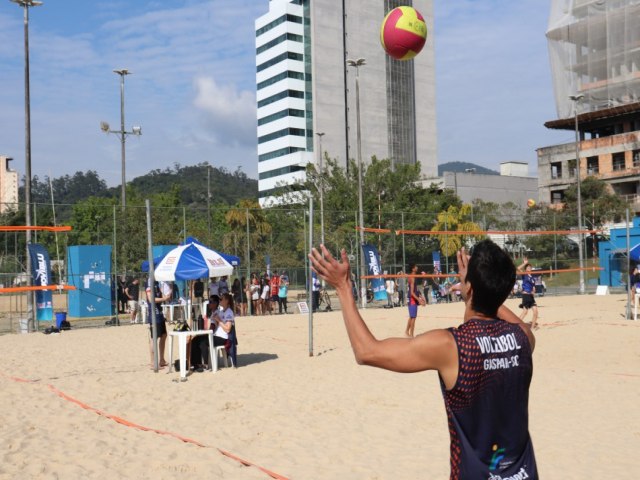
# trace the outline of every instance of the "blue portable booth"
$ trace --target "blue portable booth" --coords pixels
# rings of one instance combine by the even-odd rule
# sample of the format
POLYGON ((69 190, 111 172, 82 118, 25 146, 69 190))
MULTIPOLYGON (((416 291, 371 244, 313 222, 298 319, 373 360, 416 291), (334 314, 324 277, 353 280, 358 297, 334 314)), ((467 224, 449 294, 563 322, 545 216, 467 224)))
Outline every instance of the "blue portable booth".
POLYGON ((112 295, 112 285, 111 260, 112 246, 68 246, 67 251, 67 272, 69 285, 75 286, 76 290, 68 291, 68 312, 71 317, 85 318, 90 317, 109 316, 113 314, 112 295))
MULTIPOLYGON (((607 242, 599 242, 599 266, 604 269, 600 271, 599 284, 615 287, 627 286, 627 228, 610 229, 610 240, 607 242)), ((629 235, 630 261, 634 264, 640 264, 640 217, 633 217, 632 224, 629 229, 629 235)))

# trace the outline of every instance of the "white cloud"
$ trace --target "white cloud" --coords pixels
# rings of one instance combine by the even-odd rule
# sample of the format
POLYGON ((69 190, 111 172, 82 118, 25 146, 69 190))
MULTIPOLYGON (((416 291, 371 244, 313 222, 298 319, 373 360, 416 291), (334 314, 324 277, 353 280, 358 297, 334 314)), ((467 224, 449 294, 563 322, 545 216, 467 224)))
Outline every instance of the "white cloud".
POLYGON ((236 146, 234 145, 252 146, 256 144, 256 103, 254 93, 247 91, 238 91, 233 85, 218 85, 212 77, 198 77, 195 81, 196 95, 193 104, 204 113, 204 121, 211 135, 218 144, 236 146))
MULTIPOLYGON (((116 68, 127 68, 134 73, 125 80, 125 129, 141 124, 144 136, 127 141, 127 179, 144 174, 152 169, 170 167, 176 162, 185 165, 206 161, 219 165, 220 159, 231 170, 241 167, 249 176, 256 177, 255 56, 254 19, 268 9, 268 3, 252 0, 187 0, 126 2, 115 0, 111 2, 84 2, 75 8, 60 2, 47 3, 30 17, 31 98, 33 174, 41 176, 51 173, 71 174, 78 170, 95 169, 111 186, 120 184, 118 138, 100 133, 99 122, 104 119, 117 129, 120 116, 119 78, 111 71, 116 68)), ((13 3, 0 0, 0 62, 3 66, 0 100, 5 116, 13 120, 0 131, 0 152, 15 157, 17 169, 22 170, 24 151, 23 43, 21 13, 13 3)))

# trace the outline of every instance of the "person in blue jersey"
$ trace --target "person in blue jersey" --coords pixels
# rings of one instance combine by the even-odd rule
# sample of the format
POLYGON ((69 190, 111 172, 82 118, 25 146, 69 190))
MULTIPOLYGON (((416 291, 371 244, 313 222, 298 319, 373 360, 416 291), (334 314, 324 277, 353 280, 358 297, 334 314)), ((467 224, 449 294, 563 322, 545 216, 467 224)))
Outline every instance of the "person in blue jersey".
POLYGON ((531 264, 528 261, 527 257, 523 257, 523 263, 518 268, 518 272, 522 274, 522 302, 520 306, 523 310, 519 318, 523 321, 530 309, 533 316, 531 325, 531 329, 538 330, 538 325, 537 321, 538 317, 538 308, 535 299, 535 280, 531 272, 532 268, 531 264))
POLYGON ((345 249, 337 260, 322 244, 319 250, 314 248, 309 255, 313 268, 319 276, 334 287, 340 300, 346 329, 357 363, 403 373, 437 370, 447 415, 450 434, 450 478, 454 480, 501 479, 538 479, 537 467, 528 425, 528 400, 533 368, 532 357, 535 339, 531 329, 503 304, 512 288, 516 277, 516 269, 509 255, 489 239, 475 245, 470 258, 462 248, 457 255, 462 296, 465 307, 462 325, 456 328, 431 330, 412 338, 388 338, 379 340, 373 335, 362 318, 351 295, 350 267, 345 249))

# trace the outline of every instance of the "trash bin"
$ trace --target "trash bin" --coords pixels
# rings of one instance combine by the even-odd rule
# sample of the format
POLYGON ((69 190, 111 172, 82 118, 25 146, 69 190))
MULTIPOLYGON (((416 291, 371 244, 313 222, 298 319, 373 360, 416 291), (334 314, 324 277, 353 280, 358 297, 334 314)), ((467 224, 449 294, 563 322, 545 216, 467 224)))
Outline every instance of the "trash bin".
POLYGON ((56 326, 59 330, 61 326, 61 322, 66 321, 67 313, 68 312, 57 312, 55 313, 56 321, 56 326))

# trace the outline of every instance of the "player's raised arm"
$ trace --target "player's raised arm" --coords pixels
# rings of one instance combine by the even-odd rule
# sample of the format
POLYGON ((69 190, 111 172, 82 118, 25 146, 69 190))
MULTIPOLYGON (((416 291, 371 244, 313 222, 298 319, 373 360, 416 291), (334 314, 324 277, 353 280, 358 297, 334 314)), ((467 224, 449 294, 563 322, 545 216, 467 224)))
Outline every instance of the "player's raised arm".
POLYGON ((336 260, 325 247, 321 245, 322 254, 315 247, 309 256, 314 270, 319 276, 335 288, 341 303, 343 317, 351 345, 358 363, 399 372, 413 372, 431 369, 442 369, 456 362, 456 351, 452 336, 446 330, 436 330, 411 338, 389 338, 382 340, 376 339, 363 320, 357 308, 351 292, 350 268, 345 249, 341 250, 341 261, 336 260))

